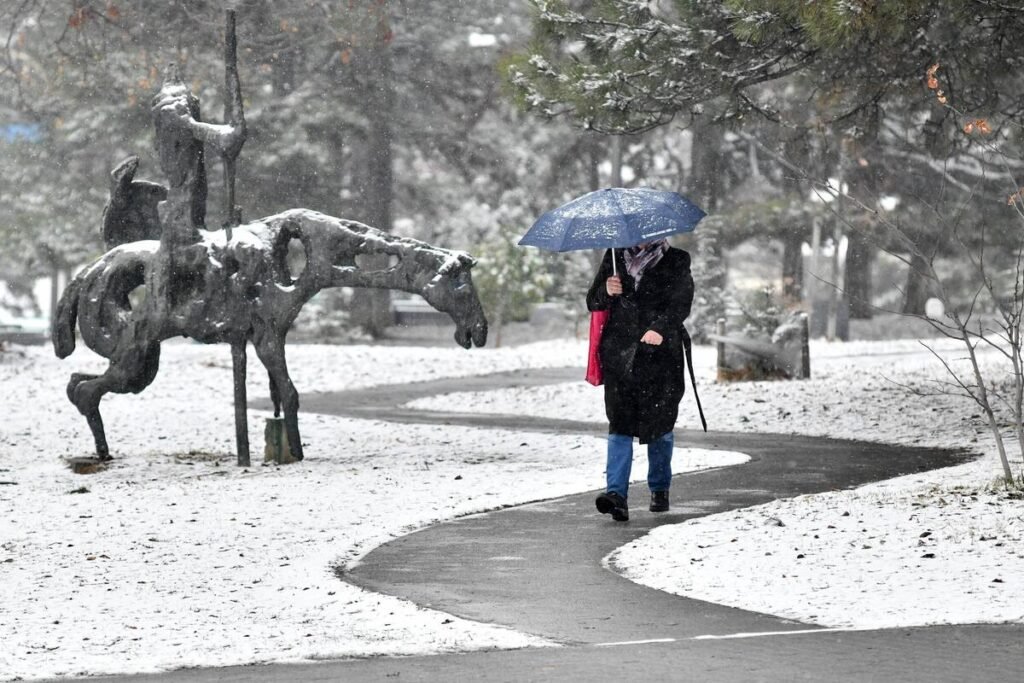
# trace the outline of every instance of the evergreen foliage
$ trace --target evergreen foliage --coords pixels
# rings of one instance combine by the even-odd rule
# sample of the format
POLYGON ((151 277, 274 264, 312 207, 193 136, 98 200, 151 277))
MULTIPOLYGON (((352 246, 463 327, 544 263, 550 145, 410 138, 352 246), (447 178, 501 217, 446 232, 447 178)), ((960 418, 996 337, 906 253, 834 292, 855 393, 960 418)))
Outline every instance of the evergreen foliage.
POLYGON ((619 132, 637 131, 664 124, 677 117, 712 112, 722 120, 737 120, 754 110, 777 120, 781 110, 778 94, 760 89, 762 83, 782 88, 784 79, 795 73, 809 80, 835 121, 848 128, 859 116, 875 113, 882 103, 930 109, 931 103, 920 88, 926 68, 936 61, 956 66, 949 75, 963 111, 971 112, 995 99, 1019 110, 1018 86, 1005 88, 1024 54, 1024 44, 1017 40, 1024 25, 1020 0, 996 3, 979 0, 883 0, 868 2, 781 0, 674 0, 656 3, 633 0, 597 0, 585 3, 568 0, 529 0, 534 7, 534 42, 530 50, 507 63, 507 80, 519 103, 546 116, 569 115, 586 127, 619 132))
POLYGON ((723 97, 735 116, 749 107, 747 88, 782 77, 809 62, 814 53, 799 43, 795 32, 783 32, 757 44, 739 38, 732 30, 739 16, 724 3, 707 0, 675 0, 666 12, 658 12, 659 4, 632 0, 595 0, 583 10, 567 0, 530 0, 534 8, 535 41, 531 50, 507 62, 507 80, 519 104, 550 117, 569 113, 586 128, 611 132, 639 132, 669 123, 678 115, 702 114, 704 106, 723 97))
MULTIPOLYGON (((643 131, 672 122, 704 133, 718 126, 737 132, 767 152, 750 171, 731 159, 737 148, 726 138, 718 153, 696 157, 694 173, 711 175, 696 197, 712 212, 724 212, 731 222, 720 238, 740 240, 752 230, 778 236, 791 246, 810 232, 807 198, 814 184, 839 176, 857 196, 895 196, 903 199, 897 212, 917 245, 935 257, 956 249, 927 211, 957 212, 963 235, 982 235, 999 245, 1012 233, 1002 202, 978 202, 972 212, 955 208, 970 197, 995 199, 1008 193, 997 164, 977 138, 960 134, 976 120, 991 121, 992 138, 1010 158, 1019 158, 1019 123, 1024 112, 1024 85, 1019 72, 1024 59, 1024 2, 975 0, 879 0, 875 2, 780 0, 666 0, 662 2, 533 0, 535 37, 531 50, 509 61, 506 78, 520 105, 548 118, 567 117, 583 127, 620 133, 643 131), (942 107, 925 86, 928 67, 943 64, 939 77, 943 91, 956 96, 957 109, 942 107), (746 186, 759 175, 773 188, 773 196, 749 201, 746 186), (788 215, 785 225, 773 220, 788 215)), ((864 229, 872 224, 872 208, 837 202, 842 214, 829 221, 864 229)), ((908 281, 908 310, 922 310, 927 288, 908 281)), ((881 247, 905 252, 906 245, 889 242, 884 234, 864 230, 881 247)), ((852 273, 865 278, 866 268, 852 273)))
MULTIPOLYGON (((846 0, 823 0, 812 2, 801 0, 728 0, 728 4, 737 14, 738 20, 734 28, 738 36, 760 43, 797 26, 811 44, 827 50, 846 50, 865 40, 874 45, 884 44, 889 46, 912 39, 915 33, 927 25, 928 16, 937 8, 932 0, 914 0, 870 2, 850 2, 846 0)), ((954 3, 960 7, 951 9, 962 9, 965 3, 954 3)))

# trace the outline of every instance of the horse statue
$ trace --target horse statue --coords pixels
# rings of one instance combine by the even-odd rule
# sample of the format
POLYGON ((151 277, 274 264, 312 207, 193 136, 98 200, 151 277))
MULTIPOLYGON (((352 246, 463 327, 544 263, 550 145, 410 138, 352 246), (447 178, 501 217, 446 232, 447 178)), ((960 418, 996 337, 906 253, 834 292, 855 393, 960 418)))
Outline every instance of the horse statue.
POLYGON ((294 209, 234 228, 229 242, 224 231, 200 231, 201 241, 176 251, 172 286, 162 293, 154 279, 162 249, 158 240, 140 240, 115 246, 86 267, 70 282, 58 302, 51 338, 57 355, 63 359, 74 351, 76 321, 85 345, 111 362, 103 375, 72 374, 67 389, 69 399, 86 418, 94 437, 97 456, 102 460, 111 459, 98 404, 106 393, 139 393, 152 382, 158 371, 161 341, 184 335, 202 343, 228 342, 236 349, 251 342, 270 379, 270 392, 277 416, 283 408, 287 440, 294 460, 303 458, 297 416, 300 398, 288 374, 285 355, 285 335, 303 305, 320 290, 331 287, 368 287, 394 289, 421 295, 433 308, 449 314, 456 324, 455 341, 465 348, 485 345, 488 325, 470 274, 475 260, 464 252, 442 249, 411 238, 395 237, 365 225, 303 209, 294 209), (295 275, 289 268, 289 247, 295 239, 302 245, 307 265, 295 275), (377 271, 359 266, 359 256, 386 253, 391 265, 377 271), (145 299, 140 305, 132 292, 145 286, 145 299))
POLYGON ((369 226, 298 208, 239 226, 241 209, 234 204, 235 163, 247 134, 238 72, 234 9, 225 10, 225 124, 202 121, 199 103, 173 63, 151 105, 157 154, 167 185, 135 179, 140 159, 132 155, 111 171, 110 196, 102 217, 102 235, 107 251, 69 282, 55 309, 51 337, 57 357, 66 358, 76 347, 76 324, 86 345, 111 362, 103 375, 73 373, 66 390, 70 400, 88 420, 99 460, 111 459, 99 407, 105 393, 139 393, 152 383, 158 371, 161 341, 182 335, 204 343, 227 342, 233 349, 236 437, 240 465, 249 465, 245 388, 246 348, 251 342, 268 373, 276 418, 283 409, 285 434, 292 460, 303 459, 297 416, 300 400, 287 371, 284 337, 306 301, 327 287, 361 287, 395 289, 421 295, 433 307, 450 315, 456 324, 455 341, 466 348, 485 345, 488 327, 470 272, 476 261, 466 253, 435 247, 420 241, 392 236, 369 226), (205 226, 207 191, 205 149, 219 152, 225 172, 225 229, 209 231, 205 226), (292 274, 288 254, 295 240, 301 244, 306 259, 303 271, 292 274), (384 266, 361 265, 359 256, 388 256, 384 266))

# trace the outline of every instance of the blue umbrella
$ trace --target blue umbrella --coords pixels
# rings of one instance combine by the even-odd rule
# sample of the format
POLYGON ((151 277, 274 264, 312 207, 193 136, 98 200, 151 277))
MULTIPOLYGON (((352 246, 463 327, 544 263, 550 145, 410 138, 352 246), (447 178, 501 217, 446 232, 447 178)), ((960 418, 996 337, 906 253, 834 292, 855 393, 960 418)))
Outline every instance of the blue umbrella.
POLYGON ((519 241, 520 246, 533 246, 555 252, 599 248, 623 248, 685 232, 691 232, 706 213, 689 200, 677 193, 646 188, 608 188, 588 193, 542 215, 519 241))

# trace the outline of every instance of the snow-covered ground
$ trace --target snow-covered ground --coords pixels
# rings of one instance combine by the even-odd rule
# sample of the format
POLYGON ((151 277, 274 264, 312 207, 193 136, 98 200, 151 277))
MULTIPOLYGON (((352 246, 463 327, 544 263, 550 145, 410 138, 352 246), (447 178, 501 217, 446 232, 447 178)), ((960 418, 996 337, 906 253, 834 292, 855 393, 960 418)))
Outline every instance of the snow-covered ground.
MULTIPOLYGON (((634 581, 676 594, 833 627, 868 628, 931 624, 1024 621, 1024 503, 1019 492, 1007 492, 994 484, 1002 469, 997 463, 995 441, 983 423, 979 408, 966 398, 940 393, 950 381, 939 361, 917 341, 812 344, 812 379, 808 381, 716 384, 712 381, 713 349, 698 348, 696 366, 702 370, 701 397, 711 430, 802 434, 920 446, 963 448, 983 456, 969 464, 843 491, 806 496, 662 527, 613 553, 606 563, 634 581)), ((599 390, 576 384, 446 396, 442 404, 449 409, 504 413, 514 408, 573 419, 592 419, 601 410, 599 390)), ((962 348, 949 340, 927 342, 957 370, 967 372, 962 348)), ((698 425, 693 402, 685 397, 680 420, 698 425)), ((1002 371, 995 353, 986 353, 981 359, 990 374, 1002 371)), ((1020 452, 1015 440, 1008 441, 1015 473, 1021 474, 1020 452)), ((436 407, 441 400, 432 397, 412 404, 422 408, 436 407)))
MULTIPOLYGON (((88 425, 65 398, 64 387, 72 371, 102 371, 106 362, 83 349, 61 363, 48 348, 20 348, 0 355, 0 542, 0 679, 165 670, 179 667, 553 645, 544 640, 507 629, 469 622, 350 586, 333 575, 331 566, 353 562, 378 544, 422 526, 459 515, 600 488, 603 445, 600 439, 425 425, 394 425, 303 413, 299 415, 307 459, 281 468, 258 463, 263 414, 249 413, 254 466, 243 470, 235 465, 230 353, 227 348, 172 342, 164 345, 158 379, 140 396, 108 396, 102 407, 115 462, 106 470, 92 475, 73 474, 62 458, 92 454, 88 425)), ((556 342, 501 350, 295 345, 288 350, 294 383, 304 392, 472 375, 526 367, 562 366, 579 361, 578 342, 556 342)), ((680 451, 690 469, 743 462, 735 453, 680 451)), ((265 395, 265 377, 255 360, 250 363, 249 396, 265 395)))
MULTIPOLYGON (((230 355, 226 347, 166 343, 157 381, 140 396, 109 396, 102 405, 115 462, 97 475, 75 475, 61 458, 91 453, 91 438, 84 420, 63 397, 69 372, 102 370, 103 360, 82 349, 61 363, 48 348, 24 348, 0 355, 0 584, 0 678, 153 671, 175 667, 553 645, 523 633, 465 621, 352 587, 331 575, 331 565, 353 561, 389 538, 452 516, 600 488, 604 446, 600 439, 426 425, 413 427, 301 413, 306 460, 290 466, 234 466, 230 355)), ((608 562, 635 580, 686 595, 829 625, 862 626, 923 623, 1024 620, 1019 596, 1024 569, 1024 504, 990 488, 997 474, 993 445, 971 405, 951 397, 915 398, 896 383, 922 388, 941 376, 941 368, 917 343, 814 344, 812 381, 715 385, 713 349, 698 348, 698 368, 711 429, 825 435, 917 445, 968 447, 985 455, 977 463, 843 492, 815 495, 665 527, 614 554, 608 562)), ((566 339, 503 349, 294 345, 289 350, 289 365, 301 393, 519 369, 582 364, 585 343, 566 339)), ((601 390, 578 383, 416 401, 420 407, 514 413, 525 410, 572 419, 602 421, 601 390)), ((676 471, 738 463, 737 456, 677 447, 676 471)), ((250 362, 250 397, 264 394, 264 379, 255 362, 250 362)), ((250 411, 251 443, 262 444, 260 412, 250 411)), ((680 416, 683 424, 696 425, 695 408, 687 396, 680 416)))

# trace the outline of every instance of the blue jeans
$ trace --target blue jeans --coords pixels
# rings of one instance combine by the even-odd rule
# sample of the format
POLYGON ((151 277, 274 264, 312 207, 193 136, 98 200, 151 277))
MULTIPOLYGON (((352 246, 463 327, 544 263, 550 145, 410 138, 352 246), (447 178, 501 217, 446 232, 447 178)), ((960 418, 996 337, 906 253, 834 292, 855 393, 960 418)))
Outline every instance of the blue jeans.
MULTIPOLYGON (((606 491, 617 493, 627 499, 633 453, 633 436, 609 433, 607 444, 606 491)), ((671 483, 671 462, 674 440, 673 432, 670 431, 660 437, 648 443, 647 447, 649 467, 647 480, 650 491, 668 491, 671 483)))

